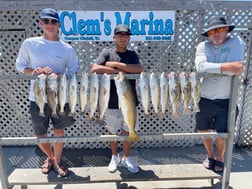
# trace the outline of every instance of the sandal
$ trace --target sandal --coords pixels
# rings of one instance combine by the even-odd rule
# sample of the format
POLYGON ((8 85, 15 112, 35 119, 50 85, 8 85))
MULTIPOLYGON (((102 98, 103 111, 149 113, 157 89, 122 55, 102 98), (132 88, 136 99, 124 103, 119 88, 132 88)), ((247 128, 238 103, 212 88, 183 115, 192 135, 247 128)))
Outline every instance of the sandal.
POLYGON ((58 173, 58 175, 60 175, 62 177, 66 177, 69 173, 68 169, 61 164, 59 163, 60 164, 56 163, 58 164, 55 163, 53 166, 54 171, 58 173))
POLYGON ((216 160, 215 159, 215 164, 214 171, 217 173, 222 173, 224 169, 224 162, 223 162, 216 160))
POLYGON ((210 157, 206 158, 203 162, 203 166, 208 169, 214 169, 216 162, 217 161, 213 158, 208 158, 210 157))
POLYGON ((50 159, 46 159, 44 163, 41 168, 42 169, 42 173, 44 174, 48 174, 51 170, 53 165, 53 160, 50 159))

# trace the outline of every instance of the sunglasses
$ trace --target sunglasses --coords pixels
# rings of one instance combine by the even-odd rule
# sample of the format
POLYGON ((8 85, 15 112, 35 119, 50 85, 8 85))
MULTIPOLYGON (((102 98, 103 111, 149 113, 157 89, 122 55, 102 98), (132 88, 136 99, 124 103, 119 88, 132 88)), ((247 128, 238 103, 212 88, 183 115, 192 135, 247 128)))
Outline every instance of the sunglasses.
POLYGON ((51 19, 53 20, 47 19, 42 19, 42 22, 46 25, 48 25, 50 23, 53 25, 55 25, 59 22, 57 20, 51 19))
POLYGON ((220 33, 224 32, 225 28, 226 27, 222 27, 220 28, 213 29, 209 31, 208 30, 208 35, 214 35, 216 33, 220 33))

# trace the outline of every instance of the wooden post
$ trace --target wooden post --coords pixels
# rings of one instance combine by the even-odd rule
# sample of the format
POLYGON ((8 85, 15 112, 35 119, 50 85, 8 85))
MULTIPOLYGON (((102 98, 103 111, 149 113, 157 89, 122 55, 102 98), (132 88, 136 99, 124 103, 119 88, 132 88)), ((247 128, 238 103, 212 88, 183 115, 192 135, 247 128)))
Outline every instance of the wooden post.
POLYGON ((1 169, 0 173, 0 177, 2 186, 2 189, 7 189, 9 188, 8 184, 9 186, 8 182, 8 178, 6 173, 6 169, 4 159, 2 148, 2 144, 0 142, 0 171, 1 169))
POLYGON ((238 91, 238 76, 233 76, 232 78, 230 92, 229 110, 228 117, 228 130, 229 136, 226 140, 227 144, 226 143, 225 159, 225 163, 222 181, 222 189, 227 189, 229 188, 229 184, 231 168, 232 159, 233 145, 235 128, 236 114, 237 93, 238 91))

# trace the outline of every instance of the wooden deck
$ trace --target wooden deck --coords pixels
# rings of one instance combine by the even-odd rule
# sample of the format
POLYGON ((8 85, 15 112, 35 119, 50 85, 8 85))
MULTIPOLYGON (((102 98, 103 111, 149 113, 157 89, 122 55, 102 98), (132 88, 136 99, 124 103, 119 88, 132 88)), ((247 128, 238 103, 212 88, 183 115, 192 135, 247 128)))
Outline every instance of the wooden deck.
POLYGON ((40 169, 36 168, 15 169, 11 174, 8 179, 10 185, 20 185, 24 187, 28 185, 37 185, 60 184, 68 184, 91 183, 96 183, 115 182, 117 183, 131 181, 147 181, 170 180, 199 180, 206 179, 210 181, 212 186, 214 179, 221 179, 221 176, 211 171, 206 169, 200 164, 173 164, 171 165, 140 165, 140 172, 136 174, 132 174, 128 172, 125 168, 121 167, 114 173, 110 173, 107 171, 107 167, 87 167, 69 168, 70 172, 69 176, 64 178, 58 177, 56 173, 52 171, 47 175, 42 174, 40 169))

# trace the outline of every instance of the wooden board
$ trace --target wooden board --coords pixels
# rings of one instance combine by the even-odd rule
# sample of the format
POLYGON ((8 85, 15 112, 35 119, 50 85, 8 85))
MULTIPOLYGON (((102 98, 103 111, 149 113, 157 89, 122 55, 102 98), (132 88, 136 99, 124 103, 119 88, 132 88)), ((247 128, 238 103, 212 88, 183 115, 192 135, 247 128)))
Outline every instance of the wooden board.
POLYGON ((42 174, 40 169, 37 168, 35 169, 30 168, 26 169, 21 169, 19 168, 14 170, 9 177, 8 180, 11 185, 31 185, 48 184, 81 183, 86 183, 93 182, 91 183, 106 182, 118 182, 150 180, 173 180, 210 179, 210 180, 217 179, 221 179, 221 176, 211 171, 206 169, 200 164, 174 164, 170 165, 140 165, 140 172, 136 174, 129 173, 124 167, 119 167, 115 173, 109 173, 106 167, 87 167, 69 168, 70 172, 69 176, 64 178, 58 177, 56 173, 52 171, 47 175, 42 174))

